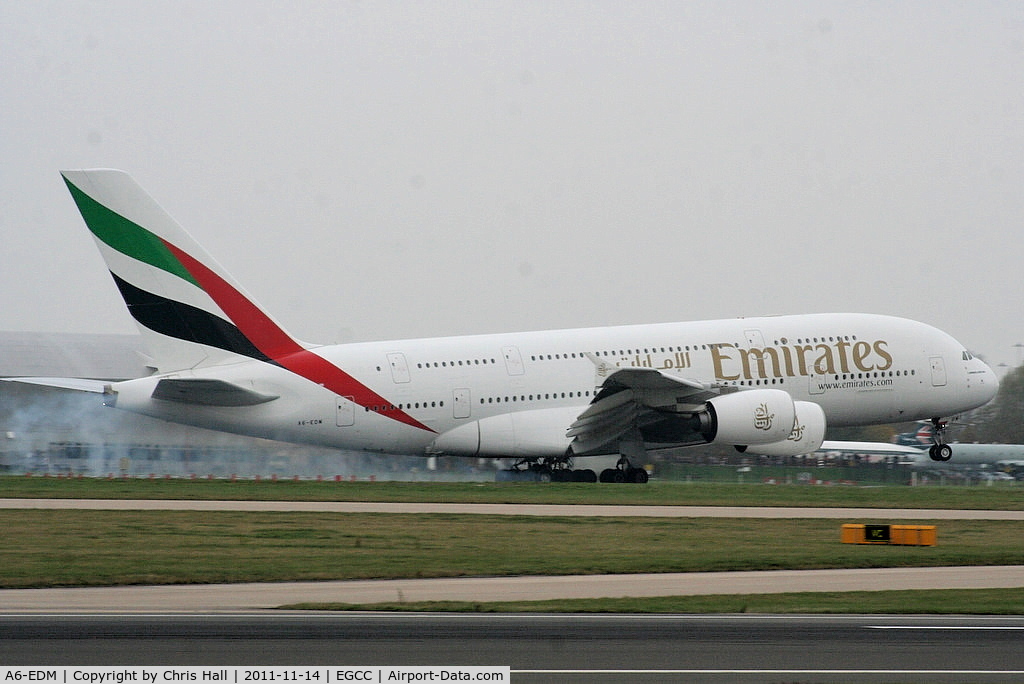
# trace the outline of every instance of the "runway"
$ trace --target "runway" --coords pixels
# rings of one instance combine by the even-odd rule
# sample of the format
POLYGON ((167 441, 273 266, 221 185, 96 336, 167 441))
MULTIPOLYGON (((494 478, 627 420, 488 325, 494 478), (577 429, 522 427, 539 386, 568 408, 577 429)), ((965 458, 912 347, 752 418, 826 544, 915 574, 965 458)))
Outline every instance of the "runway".
POLYGON ((498 515, 584 517, 745 518, 846 519, 936 520, 1024 520, 1024 510, 976 510, 785 507, 599 505, 502 504, 468 503, 414 503, 303 501, 239 501, 107 499, 54 499, 2 498, 0 508, 7 509, 142 510, 193 511, 372 513, 498 515))
POLYGON ((216 612, 272 608, 306 602, 363 604, 382 602, 453 601, 477 602, 577 598, 643 597, 679 595, 932 589, 997 588, 1024 587, 1024 566, 987 566, 790 571, 554 576, 489 577, 199 585, 143 586, 0 590, 0 613, 83 613, 216 612))
MULTIPOLYGON (((466 615, 290 612, 271 608, 294 603, 447 600, 486 601, 523 599, 897 589, 1024 587, 1024 566, 1009 566, 546 577, 490 577, 411 580, 0 590, 0 663, 7 665, 392 665, 510 665, 514 682, 771 682, 794 681, 863 682, 1016 682, 1024 680, 1024 618, 815 616, 537 615, 466 615)), ((4 500, 0 507, 121 510, 301 511, 518 515, 885 519, 891 521, 959 519, 1020 520, 1024 512, 881 509, 813 509, 647 506, 573 506, 279 502, 4 500)))
POLYGON ((7 665, 240 665, 244 666, 379 665, 478 665, 511 666, 512 682, 764 682, 797 681, 860 682, 1018 682, 1024 679, 1024 618, 892 617, 589 615, 283 614, 100 616, 0 616, 0 663, 7 665))

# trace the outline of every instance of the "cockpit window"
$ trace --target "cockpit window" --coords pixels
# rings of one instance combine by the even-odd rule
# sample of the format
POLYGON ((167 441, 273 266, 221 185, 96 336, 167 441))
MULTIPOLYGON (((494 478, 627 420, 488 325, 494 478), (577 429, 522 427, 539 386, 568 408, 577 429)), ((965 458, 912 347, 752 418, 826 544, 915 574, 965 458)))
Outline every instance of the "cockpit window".
POLYGON ((965 361, 969 361, 973 359, 974 357, 969 351, 965 350, 962 353, 962 360, 965 361))

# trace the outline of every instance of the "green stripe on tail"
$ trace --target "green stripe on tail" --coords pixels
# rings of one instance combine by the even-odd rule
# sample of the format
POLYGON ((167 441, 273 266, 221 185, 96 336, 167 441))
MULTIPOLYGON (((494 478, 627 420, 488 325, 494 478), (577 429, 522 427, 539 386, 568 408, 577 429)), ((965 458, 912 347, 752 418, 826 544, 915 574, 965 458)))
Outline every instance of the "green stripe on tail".
POLYGON ((82 191, 65 178, 66 183, 90 231, 100 240, 115 250, 129 257, 156 267, 200 287, 198 283, 165 245, 159 237, 104 206, 82 191))

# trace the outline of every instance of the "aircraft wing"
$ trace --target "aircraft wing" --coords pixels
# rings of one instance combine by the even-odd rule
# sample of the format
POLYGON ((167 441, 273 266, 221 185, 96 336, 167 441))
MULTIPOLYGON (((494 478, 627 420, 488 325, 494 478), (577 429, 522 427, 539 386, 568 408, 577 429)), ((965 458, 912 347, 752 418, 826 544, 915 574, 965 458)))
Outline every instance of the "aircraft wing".
POLYGON ((703 407, 704 402, 722 393, 722 388, 698 381, 677 376, 656 368, 632 367, 617 367, 588 354, 595 364, 600 388, 590 406, 581 413, 569 428, 566 435, 572 438, 572 450, 578 454, 591 452, 613 443, 633 431, 655 430, 667 423, 672 423, 673 438, 665 441, 677 444, 687 444, 686 433, 697 434, 689 424, 694 413, 703 407))
POLYGON ((110 383, 106 381, 78 378, 36 377, 13 377, 11 378, 0 378, 5 381, 46 386, 50 387, 80 391, 98 393, 104 393, 109 387, 110 383))

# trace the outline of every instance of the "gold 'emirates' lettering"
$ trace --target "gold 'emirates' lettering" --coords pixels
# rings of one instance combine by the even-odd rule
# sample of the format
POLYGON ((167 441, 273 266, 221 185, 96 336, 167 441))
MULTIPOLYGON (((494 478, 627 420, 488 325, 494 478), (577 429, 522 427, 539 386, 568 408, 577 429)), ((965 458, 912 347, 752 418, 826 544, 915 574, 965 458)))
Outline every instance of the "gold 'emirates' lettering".
POLYGON ((710 345, 715 375, 718 380, 760 379, 834 374, 856 372, 885 371, 892 367, 893 359, 888 350, 888 341, 877 340, 872 343, 861 341, 853 343, 843 340, 830 344, 825 343, 777 346, 761 348, 742 349, 731 343, 721 343, 710 345))

